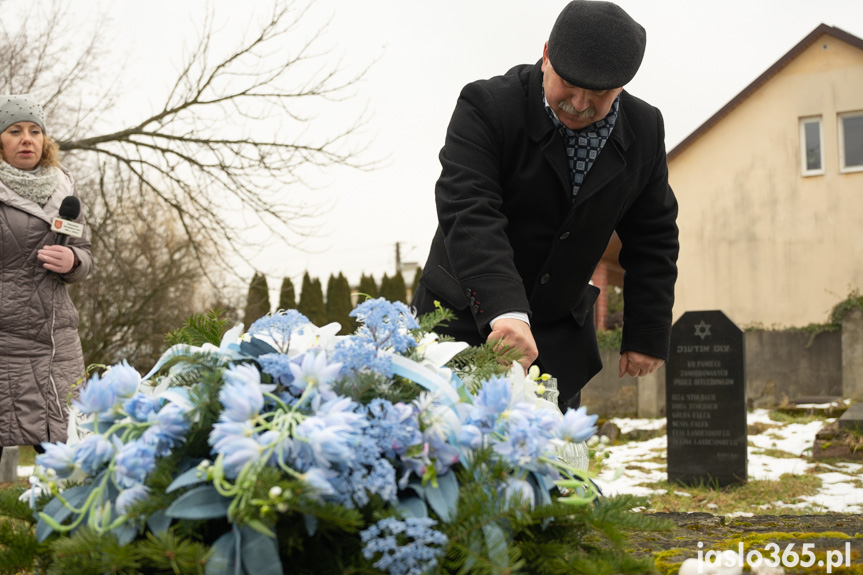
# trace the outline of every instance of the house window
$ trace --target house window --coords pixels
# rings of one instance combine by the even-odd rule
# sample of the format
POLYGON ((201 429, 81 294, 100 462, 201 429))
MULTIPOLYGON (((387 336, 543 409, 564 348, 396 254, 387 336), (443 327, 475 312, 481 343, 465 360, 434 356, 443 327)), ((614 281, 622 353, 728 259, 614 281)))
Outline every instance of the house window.
POLYGON ((839 139, 840 161, 840 172, 846 172, 863 171, 863 112, 854 112, 839 115, 839 139))
POLYGON ((800 123, 801 153, 801 159, 802 175, 806 176, 815 175, 819 175, 824 173, 822 152, 822 121, 820 115, 819 117, 801 118, 800 123))

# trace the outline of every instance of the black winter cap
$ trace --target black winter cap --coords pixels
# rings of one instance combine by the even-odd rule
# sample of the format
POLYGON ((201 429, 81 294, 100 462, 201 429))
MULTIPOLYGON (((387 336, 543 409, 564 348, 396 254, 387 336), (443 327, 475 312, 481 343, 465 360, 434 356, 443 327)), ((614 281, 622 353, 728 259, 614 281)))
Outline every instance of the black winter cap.
POLYGON ((613 3, 597 0, 573 0, 562 10, 553 27, 548 42, 548 53, 551 64, 557 74, 568 82, 578 87, 591 90, 606 90, 624 86, 634 77, 642 61, 646 44, 646 33, 643 27, 635 21, 621 8, 613 3))

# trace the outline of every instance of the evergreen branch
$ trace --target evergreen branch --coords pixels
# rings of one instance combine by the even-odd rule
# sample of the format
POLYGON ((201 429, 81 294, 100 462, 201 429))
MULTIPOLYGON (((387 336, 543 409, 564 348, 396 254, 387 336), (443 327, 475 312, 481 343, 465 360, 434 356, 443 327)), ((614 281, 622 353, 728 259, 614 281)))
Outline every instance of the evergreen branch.
POLYGON ((184 321, 182 327, 168 333, 165 337, 165 342, 169 347, 179 344, 184 344, 199 347, 206 343, 219 346, 222 337, 229 327, 230 321, 222 318, 224 313, 221 309, 212 309, 204 313, 192 315, 184 321))

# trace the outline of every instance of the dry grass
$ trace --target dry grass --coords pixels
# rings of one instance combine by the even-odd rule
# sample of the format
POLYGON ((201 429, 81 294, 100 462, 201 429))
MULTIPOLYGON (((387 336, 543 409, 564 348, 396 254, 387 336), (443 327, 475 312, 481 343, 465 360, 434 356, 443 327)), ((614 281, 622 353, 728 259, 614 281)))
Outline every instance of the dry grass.
MULTIPOLYGON (((650 511, 677 512, 700 512, 729 514, 744 512, 764 514, 773 513, 780 509, 792 515, 796 511, 776 504, 780 501, 785 504, 802 503, 801 497, 816 495, 821 486, 821 480, 813 475, 784 474, 777 480, 751 480, 745 484, 720 488, 707 484, 692 487, 662 482, 644 485, 654 489, 664 489, 666 493, 649 495, 650 511)), ((809 512, 816 510, 809 508, 809 512)))

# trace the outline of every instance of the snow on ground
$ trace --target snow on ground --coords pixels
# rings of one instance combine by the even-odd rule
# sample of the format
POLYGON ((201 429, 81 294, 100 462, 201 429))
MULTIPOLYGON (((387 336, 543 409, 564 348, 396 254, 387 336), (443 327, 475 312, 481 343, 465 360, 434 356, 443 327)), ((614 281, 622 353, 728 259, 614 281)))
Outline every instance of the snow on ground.
MULTIPOLYGON (((772 427, 759 434, 749 435, 748 475, 750 479, 777 480, 784 473, 803 474, 816 465, 806 460, 812 448, 816 433, 831 419, 804 424, 784 424, 770 420, 768 410, 761 409, 748 413, 747 424, 762 423, 772 427), (796 457, 775 457, 765 454, 763 450, 778 450, 796 457)), ((646 484, 667 480, 666 468, 667 438, 663 436, 640 442, 632 442, 607 448, 610 457, 605 461, 596 482, 605 495, 628 494, 644 496, 663 491, 650 488, 646 484)), ((821 463, 820 467, 830 471, 814 474, 822 480, 821 490, 814 496, 802 498, 804 503, 794 505, 777 502, 775 506, 808 507, 817 512, 863 513, 863 488, 856 479, 863 476, 863 465, 849 462, 829 466, 821 463)), ((666 423, 664 418, 654 419, 612 419, 623 433, 638 429, 643 430, 660 428, 666 423)))

